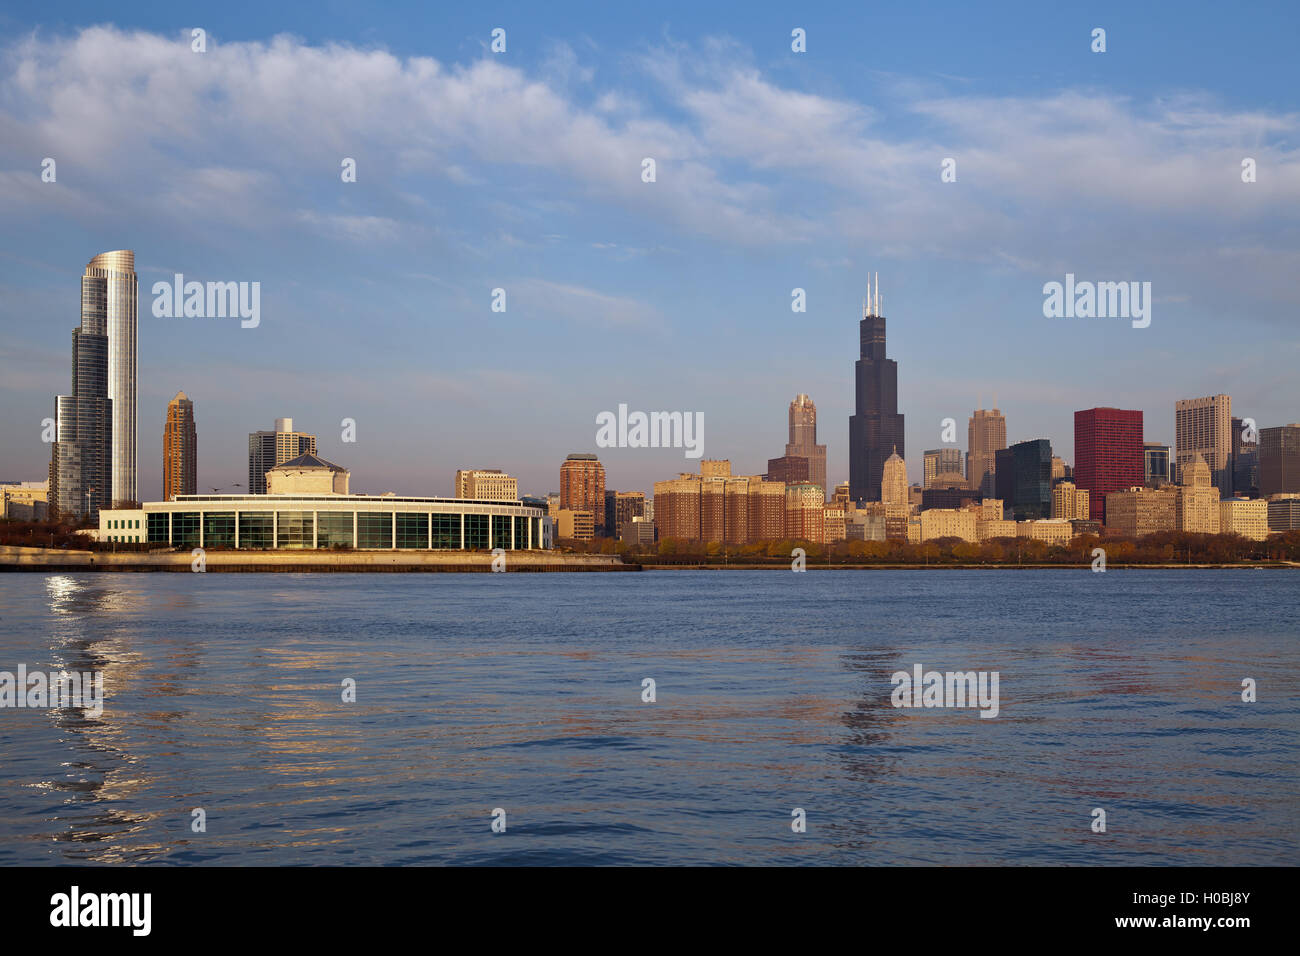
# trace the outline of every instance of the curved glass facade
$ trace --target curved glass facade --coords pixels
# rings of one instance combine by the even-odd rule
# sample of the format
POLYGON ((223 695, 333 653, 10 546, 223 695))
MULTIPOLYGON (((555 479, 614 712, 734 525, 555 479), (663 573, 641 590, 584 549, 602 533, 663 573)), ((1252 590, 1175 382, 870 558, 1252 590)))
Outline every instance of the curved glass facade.
MULTIPOLYGON (((144 503, 142 529, 150 543, 179 547, 230 547, 243 549, 471 550, 543 548, 545 509, 517 502, 352 495, 189 495, 171 501, 144 503)), ((139 521, 141 511, 106 513, 102 530, 111 533, 123 515, 139 521)))

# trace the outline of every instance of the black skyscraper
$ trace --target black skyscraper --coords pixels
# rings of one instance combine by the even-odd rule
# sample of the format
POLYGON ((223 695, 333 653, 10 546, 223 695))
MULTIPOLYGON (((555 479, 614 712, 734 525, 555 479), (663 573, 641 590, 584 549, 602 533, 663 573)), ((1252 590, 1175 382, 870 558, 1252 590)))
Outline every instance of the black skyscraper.
POLYGON ((850 417, 849 457, 850 473, 850 497, 856 501, 880 501, 884 462, 895 452, 905 459, 904 416, 898 412, 897 393, 897 362, 886 357, 886 319, 880 314, 878 284, 874 298, 869 294, 860 325, 860 358, 855 364, 855 414, 850 417))
POLYGON ((111 507, 112 500, 112 400, 108 398, 108 363, 109 339, 104 310, 104 280, 85 275, 82 280, 82 325, 72 333, 72 395, 57 396, 54 440, 49 471, 48 503, 51 514, 97 518, 100 509, 111 507))

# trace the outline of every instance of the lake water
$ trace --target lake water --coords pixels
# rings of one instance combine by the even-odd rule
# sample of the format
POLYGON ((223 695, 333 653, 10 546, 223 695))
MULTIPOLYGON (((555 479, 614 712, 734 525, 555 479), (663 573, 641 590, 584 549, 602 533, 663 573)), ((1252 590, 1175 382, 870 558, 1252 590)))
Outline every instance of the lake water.
POLYGON ((0 574, 0 670, 102 670, 107 691, 103 712, 0 708, 0 863, 329 864, 1295 864, 1299 861, 1300 575, 1290 570, 1083 570, 669 571, 634 574, 0 574), (999 715, 987 720, 972 708, 895 708, 890 675, 918 664, 926 670, 999 672, 999 715), (1257 702, 1242 702, 1242 679, 1257 681, 1257 702), (1094 807, 1106 811, 1106 833, 1092 832, 1094 807), (642 679, 654 679, 656 701, 643 703, 642 679), (344 680, 356 681, 356 703, 341 700, 344 680), (806 833, 792 831, 793 809, 805 811, 806 833), (505 833, 491 830, 495 809, 505 810, 505 833), (205 811, 206 832, 192 829, 193 809, 205 811))

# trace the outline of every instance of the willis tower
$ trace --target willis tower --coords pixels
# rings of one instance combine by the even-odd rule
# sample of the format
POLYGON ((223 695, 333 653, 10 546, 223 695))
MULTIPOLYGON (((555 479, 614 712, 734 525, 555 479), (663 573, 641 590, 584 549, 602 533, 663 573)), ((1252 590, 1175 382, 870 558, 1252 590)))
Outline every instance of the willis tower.
POLYGON ((860 358, 855 364, 855 414, 850 416, 849 456, 850 476, 850 497, 856 501, 880 501, 884 462, 895 452, 905 459, 904 434, 904 416, 898 412, 897 393, 897 362, 886 357, 886 323, 881 311, 877 276, 873 298, 870 282, 860 325, 860 358))

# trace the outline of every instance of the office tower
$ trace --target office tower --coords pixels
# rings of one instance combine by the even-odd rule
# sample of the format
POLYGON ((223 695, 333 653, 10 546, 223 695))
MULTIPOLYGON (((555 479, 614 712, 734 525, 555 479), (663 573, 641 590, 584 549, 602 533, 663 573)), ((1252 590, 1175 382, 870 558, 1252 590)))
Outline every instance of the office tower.
POLYGON ((1300 424, 1293 424, 1259 429, 1259 494, 1264 497, 1279 494, 1300 492, 1300 424))
MULTIPOLYGON (((122 451, 123 461, 128 460, 125 448, 118 448, 114 441, 115 410, 110 391, 113 384, 110 371, 121 371, 122 361, 112 362, 109 357, 124 335, 124 313, 135 299, 133 271, 128 296, 127 283, 113 266, 123 264, 113 257, 125 256, 129 269, 131 253, 106 253, 91 260, 81 280, 81 325, 72 332, 72 394, 56 397, 55 435, 49 471, 48 511, 53 516, 98 518, 99 509, 112 507, 116 501, 134 500, 134 434, 130 443, 130 495, 119 499, 114 474, 115 452, 122 451), (110 312, 113 332, 117 333, 117 342, 110 334, 110 312)), ((129 326, 131 367, 129 401, 132 406, 130 426, 134 430, 134 318, 129 326)))
POLYGON ((974 411, 968 423, 967 479, 970 487, 980 491, 984 496, 992 497, 995 493, 996 454, 1006 447, 1006 419, 998 409, 989 410, 978 409, 974 411))
POLYGON ((1004 502, 1004 506, 1015 520, 1029 520, 1047 518, 1051 515, 1051 464, 1052 452, 1050 441, 1042 439, 1021 442, 997 451, 995 456, 994 477, 996 488, 996 497, 1004 502))
POLYGON ((1079 488, 1071 481, 1061 480, 1052 486, 1052 518, 1071 520, 1090 520, 1091 508, 1091 497, 1088 489, 1079 488))
POLYGON ((276 418, 274 431, 261 431, 249 434, 248 481, 249 494, 267 494, 266 473, 272 468, 305 454, 317 455, 316 436, 293 431, 293 418, 276 418))
POLYGON ((1187 532, 1218 534, 1220 529, 1220 492, 1212 483, 1211 471, 1204 459, 1197 455, 1182 468, 1182 479, 1177 495, 1176 508, 1177 530, 1187 532))
POLYGON ((1181 471, 1197 457, 1201 457, 1210 469, 1213 483, 1225 497, 1232 495, 1230 458, 1232 450, 1231 419, 1231 401, 1230 396, 1221 394, 1202 398, 1175 401, 1175 464, 1178 471, 1177 479, 1181 481, 1181 471))
POLYGON ((963 455, 961 449, 954 447, 944 447, 923 452, 923 488, 940 487, 935 480, 944 475, 943 487, 952 487, 954 476, 964 485, 965 481, 963 473, 963 455))
POLYGON ((1075 411, 1074 420, 1075 463, 1073 477, 1076 487, 1087 490, 1091 496, 1090 509, 1092 519, 1105 522, 1105 494, 1144 484, 1143 414, 1141 410, 1127 410, 1107 407, 1075 411))
POLYGON ((197 495, 197 438, 193 402, 181 391, 168 403, 163 440, 163 501, 170 501, 174 495, 197 495))
POLYGON ((459 499, 492 500, 497 501, 519 501, 517 479, 497 469, 483 469, 479 470, 456 470, 454 481, 455 497, 459 499))
POLYGON ((826 445, 817 445, 817 415, 815 405, 806 394, 801 393, 790 403, 788 415, 788 428, 789 440, 785 447, 785 458, 801 457, 808 461, 806 480, 810 481, 823 489, 823 495, 827 491, 826 484, 826 445))
POLYGON ((1144 479, 1143 484, 1147 487, 1154 488, 1170 483, 1170 464, 1171 450, 1169 445, 1160 443, 1144 442, 1144 479))
MULTIPOLYGON (((568 455, 560 470, 561 510, 592 511, 594 532, 597 537, 606 535, 605 518, 605 469, 595 454, 577 453, 568 455)), ((616 529, 609 529, 610 534, 616 533, 616 529)))
POLYGON ((82 278, 82 316, 84 329, 88 316, 93 326, 107 336, 106 396, 111 402, 111 462, 109 468, 111 484, 110 499, 116 505, 137 502, 137 352, 138 282, 134 267, 134 253, 128 249, 100 253, 89 261, 82 278))
POLYGON ((1245 421, 1241 418, 1233 417, 1231 421, 1232 446, 1231 464, 1233 493, 1238 496, 1257 495, 1259 486, 1258 464, 1259 460, 1259 439, 1256 431, 1247 429, 1245 421))
POLYGON ((881 492, 880 500, 886 507, 888 516, 906 515, 910 506, 905 461, 894 451, 884 463, 882 467, 881 492))
POLYGON ((874 297, 869 287, 859 327, 860 357, 855 364, 855 414, 850 417, 849 456, 851 497, 856 501, 880 501, 884 461, 895 451, 905 458, 904 416, 898 412, 897 391, 897 362, 886 357, 886 321, 881 312, 877 279, 874 297))
POLYGON ((625 525, 634 517, 644 516, 645 497, 643 492, 623 492, 607 489, 604 494, 605 525, 608 536, 621 536, 625 525))

